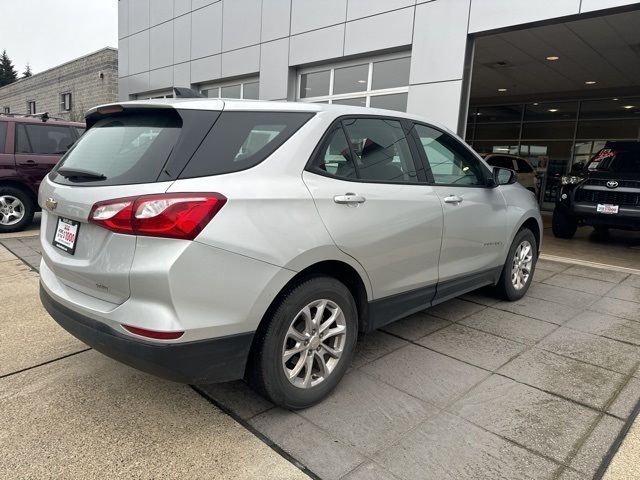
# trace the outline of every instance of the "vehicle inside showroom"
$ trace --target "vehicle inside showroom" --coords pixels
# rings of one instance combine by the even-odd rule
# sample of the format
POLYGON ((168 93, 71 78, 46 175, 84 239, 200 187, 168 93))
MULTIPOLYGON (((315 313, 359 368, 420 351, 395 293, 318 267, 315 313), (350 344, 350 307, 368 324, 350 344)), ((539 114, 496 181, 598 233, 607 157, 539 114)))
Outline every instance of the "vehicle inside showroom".
POLYGON ((552 210, 559 199, 563 177, 575 169, 585 165, 610 141, 638 142, 640 138, 640 63, 637 56, 640 51, 640 11, 627 12, 507 31, 476 37, 470 99, 465 138, 474 149, 483 154, 509 154, 524 157, 532 163, 541 179, 539 200, 542 210, 552 210))

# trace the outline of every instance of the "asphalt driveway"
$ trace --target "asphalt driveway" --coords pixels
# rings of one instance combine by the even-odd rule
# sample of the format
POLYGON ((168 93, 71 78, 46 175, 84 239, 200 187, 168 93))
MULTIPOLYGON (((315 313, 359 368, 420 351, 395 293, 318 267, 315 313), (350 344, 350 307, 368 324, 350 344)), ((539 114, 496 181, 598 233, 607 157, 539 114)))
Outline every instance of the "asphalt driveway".
MULTIPOLYGON (((353 365, 334 393, 319 406, 294 413, 275 407, 239 382, 194 387, 203 395, 303 466, 313 476, 325 479, 585 479, 593 477, 640 398, 640 275, 540 260, 529 295, 516 303, 500 302, 487 291, 479 291, 413 316, 361 338, 353 365)), ((34 469, 57 464, 63 449, 48 450, 65 439, 59 432, 84 436, 74 445, 85 459, 95 437, 99 449, 117 448, 127 452, 139 441, 145 446, 124 457, 121 472, 147 472, 154 452, 168 453, 179 445, 180 454, 172 460, 187 477, 215 467, 210 450, 202 446, 216 430, 197 424, 204 419, 217 423, 222 412, 200 398, 193 400, 190 388, 167 383, 129 369, 84 348, 46 318, 27 313, 25 323, 56 340, 57 349, 39 348, 35 358, 26 362, 18 348, 0 357, 1 365, 13 360, 13 371, 70 352, 68 358, 1 379, 0 413, 20 420, 1 434, 0 445, 10 445, 10 456, 33 449, 49 459, 32 463, 34 469), (27 409, 32 394, 40 400, 27 409), (70 411, 74 417, 70 421, 62 414, 70 411), (29 440, 15 445, 15 438, 29 440)), ((36 283, 37 277, 26 265, 37 265, 38 251, 37 239, 4 239, 0 242, 24 259, 23 274, 36 283)), ((230 460, 251 469, 262 457, 245 455, 231 448, 230 460)), ((21 334, 3 326, 0 335, 18 342, 21 334)), ((257 439, 246 431, 238 436, 254 449, 257 439)), ((222 444, 213 443, 213 451, 227 452, 222 444)), ((257 467, 250 472, 274 473, 257 467)), ((26 289, 27 295, 35 299, 35 290, 26 289)), ((292 478, 290 469, 279 478, 292 478)))

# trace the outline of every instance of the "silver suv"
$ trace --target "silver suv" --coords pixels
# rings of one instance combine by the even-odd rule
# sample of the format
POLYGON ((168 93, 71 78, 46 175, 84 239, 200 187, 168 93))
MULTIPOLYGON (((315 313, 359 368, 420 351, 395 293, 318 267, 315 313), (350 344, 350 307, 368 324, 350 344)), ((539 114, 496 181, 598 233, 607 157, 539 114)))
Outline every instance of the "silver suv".
POLYGON ((124 102, 93 108, 87 115, 88 130, 46 178, 38 191, 42 215, 41 301, 54 319, 72 334, 99 351, 132 366, 172 380, 196 384, 244 378, 275 403, 290 408, 304 408, 321 400, 335 387, 351 363, 358 332, 370 331, 484 285, 494 285, 501 296, 512 301, 522 297, 531 283, 541 241, 542 224, 535 198, 517 182, 513 170, 491 168, 450 131, 412 115, 382 110, 330 105, 199 99, 124 102))

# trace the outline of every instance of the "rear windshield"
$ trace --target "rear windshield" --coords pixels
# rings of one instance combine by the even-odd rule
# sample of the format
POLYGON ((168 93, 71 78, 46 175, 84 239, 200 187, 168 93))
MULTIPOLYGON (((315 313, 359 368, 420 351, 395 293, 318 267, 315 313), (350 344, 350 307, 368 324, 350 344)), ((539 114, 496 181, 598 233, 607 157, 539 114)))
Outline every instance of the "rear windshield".
POLYGON ((618 173, 640 173, 640 149, 627 150, 611 148, 606 148, 599 151, 588 164, 587 169, 591 171, 608 171, 618 173))
POLYGON ((292 112, 272 112, 230 111, 222 113, 205 139, 179 177, 184 178, 189 178, 229 173, 243 170, 253 167, 268 157, 314 115, 310 113, 292 112))
POLYGON ((54 180, 59 183, 77 183, 83 181, 103 185, 117 185, 154 182, 158 177, 180 135, 182 122, 178 114, 174 112, 161 115, 155 114, 118 115, 100 119, 85 133, 61 161, 54 171, 77 170, 88 172, 104 178, 96 182, 95 178, 85 177, 66 178, 58 174, 54 180))

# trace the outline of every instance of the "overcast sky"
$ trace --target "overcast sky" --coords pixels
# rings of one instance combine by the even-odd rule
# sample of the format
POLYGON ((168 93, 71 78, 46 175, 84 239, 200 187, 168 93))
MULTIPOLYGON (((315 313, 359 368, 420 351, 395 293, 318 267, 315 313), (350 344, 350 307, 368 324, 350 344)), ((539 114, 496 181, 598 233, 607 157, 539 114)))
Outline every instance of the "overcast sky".
POLYGON ((117 0, 0 0, 0 15, 2 22, 0 29, 0 51, 6 50, 20 76, 28 61, 34 74, 107 46, 117 47, 117 0))

